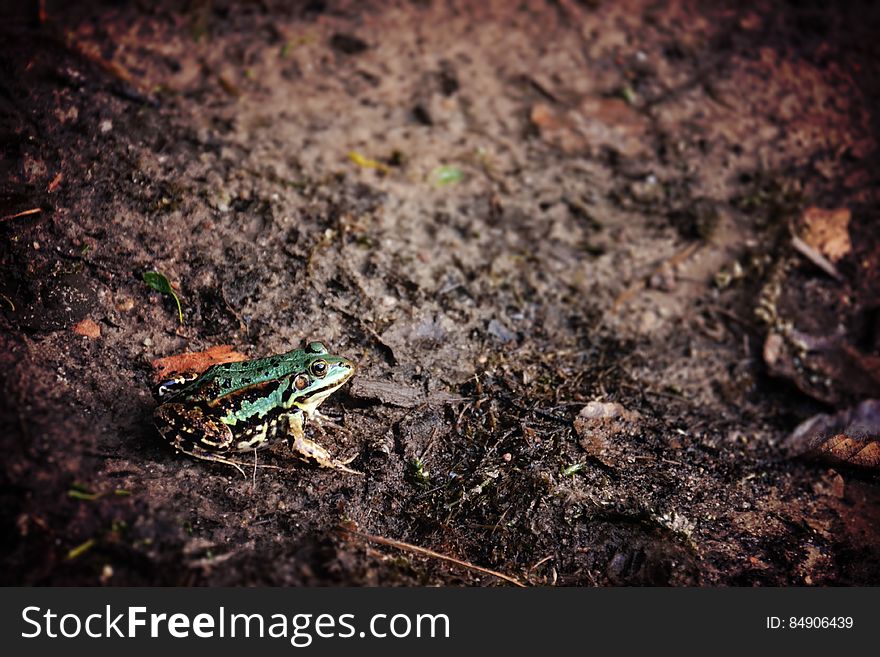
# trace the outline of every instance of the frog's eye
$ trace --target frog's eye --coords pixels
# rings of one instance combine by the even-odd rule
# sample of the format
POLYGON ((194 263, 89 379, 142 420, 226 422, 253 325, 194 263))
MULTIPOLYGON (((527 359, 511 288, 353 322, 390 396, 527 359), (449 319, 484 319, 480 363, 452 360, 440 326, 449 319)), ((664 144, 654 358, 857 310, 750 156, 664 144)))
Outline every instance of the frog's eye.
POLYGON ((326 361, 322 360, 318 360, 311 364, 310 369, 311 373, 318 378, 322 378, 326 375, 328 367, 326 361))
POLYGON ((294 387, 298 390, 304 390, 308 386, 310 381, 308 376, 304 374, 299 374, 294 380, 294 387))
POLYGON ((328 350, 323 343, 315 341, 316 342, 311 342, 306 346, 306 351, 313 354, 327 354, 328 350))

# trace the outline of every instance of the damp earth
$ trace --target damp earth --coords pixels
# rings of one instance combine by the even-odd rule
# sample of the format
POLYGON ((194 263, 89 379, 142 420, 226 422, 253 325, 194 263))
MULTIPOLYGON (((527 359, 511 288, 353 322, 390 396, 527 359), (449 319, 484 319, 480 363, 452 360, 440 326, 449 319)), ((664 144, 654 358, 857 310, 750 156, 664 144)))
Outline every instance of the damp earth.
POLYGON ((868 3, 674 3, 586 1, 345 3, 313 2, 73 3, 5 3, 0 56, 0 267, 3 583, 74 585, 510 585, 844 585, 880 583, 880 492, 876 467, 792 455, 785 444, 798 423, 878 396, 880 265, 878 242, 879 12, 868 3), (362 476, 300 464, 283 445, 263 452, 245 472, 175 454, 152 426, 154 359, 225 346, 252 359, 286 351, 311 339, 357 362, 358 374, 321 407, 337 426, 307 431, 362 476), (824 259, 791 238, 808 208, 846 211, 845 237, 824 259), (830 335, 841 346, 818 365, 770 335, 830 335), (180 298, 182 321, 173 297, 145 284, 151 270, 164 276, 180 298))

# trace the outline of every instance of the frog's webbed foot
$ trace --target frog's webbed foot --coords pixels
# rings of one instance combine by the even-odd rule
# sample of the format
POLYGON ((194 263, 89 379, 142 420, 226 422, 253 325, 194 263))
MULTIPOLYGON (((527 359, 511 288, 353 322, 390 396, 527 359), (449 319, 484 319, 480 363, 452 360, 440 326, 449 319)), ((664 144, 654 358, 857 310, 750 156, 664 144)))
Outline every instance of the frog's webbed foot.
POLYGON ((326 435, 326 428, 331 428, 347 435, 351 435, 350 431, 336 422, 335 419, 323 413, 316 409, 310 414, 309 419, 310 423, 321 433, 326 435))
POLYGON ((347 464, 356 459, 356 455, 344 461, 333 458, 326 449, 302 435, 297 435, 292 435, 291 448, 300 458, 306 461, 315 463, 320 466, 344 471, 351 474, 362 475, 363 473, 347 467, 347 464))
MULTIPOLYGON (((310 439, 306 438, 303 427, 303 413, 296 413, 288 416, 288 433, 290 437, 290 444, 292 451, 304 461, 314 463, 320 466, 344 471, 353 474, 362 475, 362 473, 347 467, 348 463, 352 462, 356 456, 344 461, 336 459, 323 447, 310 439)), ((314 413, 309 417, 314 419, 314 413)))

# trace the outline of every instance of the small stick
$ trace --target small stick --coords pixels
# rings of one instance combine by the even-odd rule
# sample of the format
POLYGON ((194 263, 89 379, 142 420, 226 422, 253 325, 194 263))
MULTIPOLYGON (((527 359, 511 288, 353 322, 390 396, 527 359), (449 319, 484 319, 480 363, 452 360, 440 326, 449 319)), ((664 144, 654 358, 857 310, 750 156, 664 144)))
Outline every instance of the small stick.
POLYGON ((254 462, 252 478, 252 491, 255 491, 256 487, 256 482, 257 466, 258 468, 257 461, 257 451, 256 447, 253 451, 254 451, 254 462))
POLYGON ((541 559, 532 566, 529 570, 533 571, 537 568, 542 564, 553 558, 553 554, 549 555, 548 555, 541 559))
POLYGON ((425 548, 404 542, 375 535, 368 534, 355 530, 340 527, 339 531, 379 544, 388 546, 444 561, 478 572, 496 577, 522 588, 527 588, 524 584, 514 577, 489 569, 425 548))
POLYGON ((805 257, 814 264, 835 279, 841 281, 842 277, 831 262, 823 256, 824 255, 797 236, 793 234, 791 243, 795 250, 805 257))
POLYGON ((40 213, 43 210, 40 208, 33 208, 31 209, 25 210, 17 213, 0 217, 0 222, 15 219, 20 217, 32 215, 40 213))

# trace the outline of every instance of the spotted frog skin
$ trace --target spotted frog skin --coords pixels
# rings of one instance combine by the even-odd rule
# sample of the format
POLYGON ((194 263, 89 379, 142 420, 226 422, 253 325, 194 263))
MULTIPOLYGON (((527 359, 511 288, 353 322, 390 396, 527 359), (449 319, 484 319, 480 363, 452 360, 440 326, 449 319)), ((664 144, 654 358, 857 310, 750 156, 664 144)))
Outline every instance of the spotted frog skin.
POLYGON ((176 450, 199 459, 229 464, 242 471, 240 462, 230 459, 230 455, 262 449, 287 440, 295 454, 304 460, 353 473, 346 465, 349 461, 337 461, 321 446, 304 436, 304 423, 307 418, 317 419, 317 407, 349 379, 355 371, 354 363, 343 357, 331 355, 321 342, 312 342, 303 348, 260 359, 214 365, 199 375, 184 375, 160 385, 157 391, 161 403, 154 412, 154 422, 160 433, 176 450))

